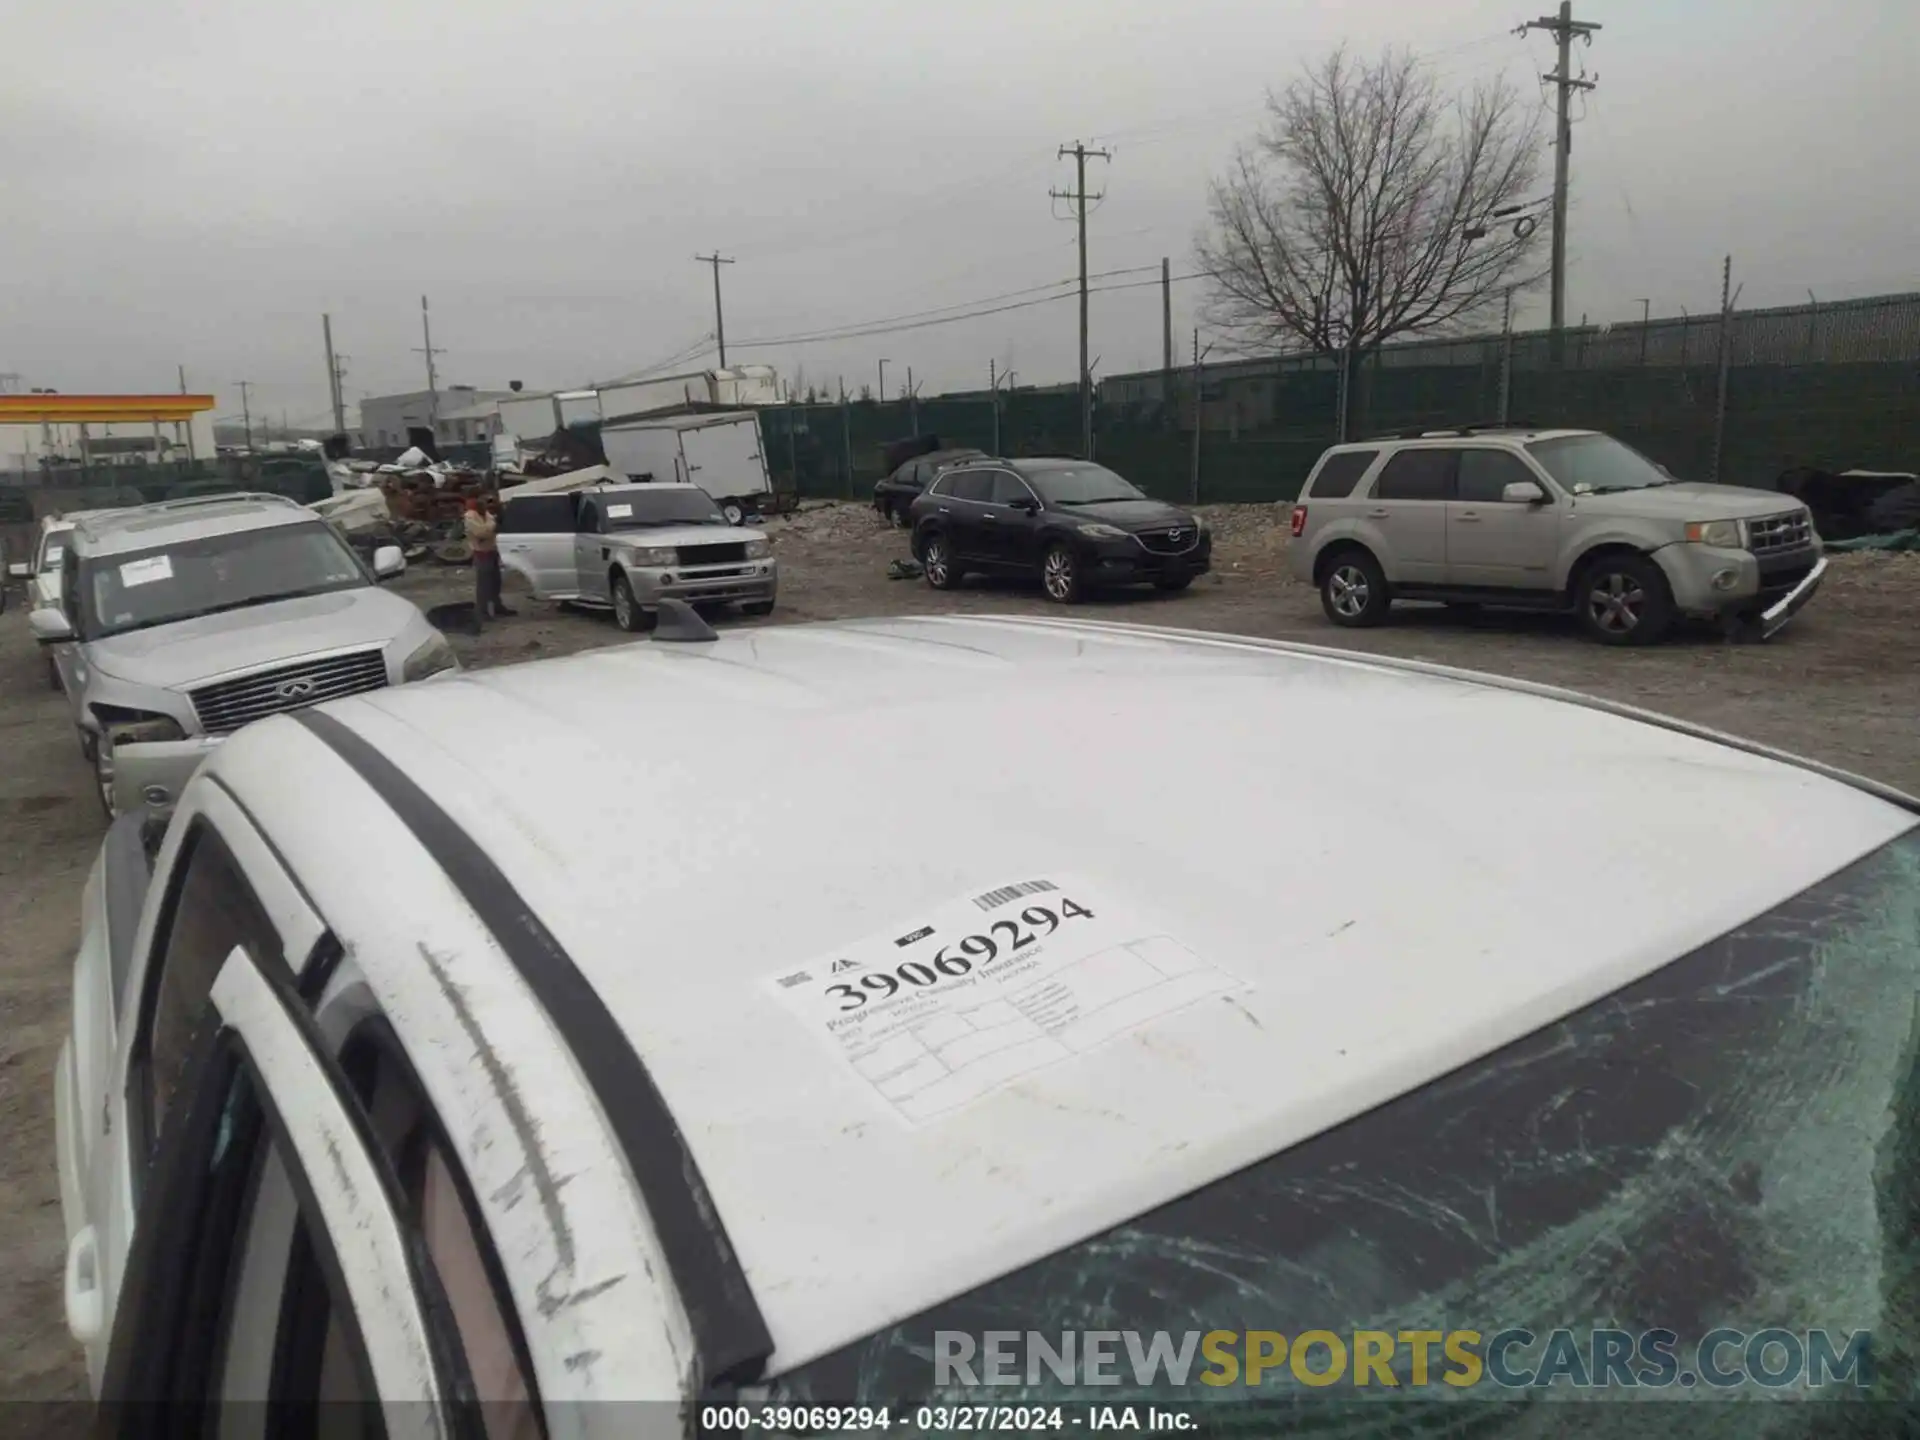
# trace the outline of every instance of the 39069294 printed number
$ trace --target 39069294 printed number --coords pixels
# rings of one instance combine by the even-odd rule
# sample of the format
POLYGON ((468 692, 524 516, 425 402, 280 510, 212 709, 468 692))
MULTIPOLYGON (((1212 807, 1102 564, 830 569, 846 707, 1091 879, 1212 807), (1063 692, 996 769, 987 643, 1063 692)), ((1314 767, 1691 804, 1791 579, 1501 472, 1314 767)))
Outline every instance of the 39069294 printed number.
POLYGON ((854 983, 836 983, 825 987, 828 994, 839 1000, 840 1013, 858 1010, 876 997, 886 1000, 906 988, 928 988, 944 979, 958 979, 970 973, 976 964, 987 965, 1003 954, 1016 954, 1076 919, 1093 919, 1095 912, 1064 896, 1057 909, 1039 903, 1024 908, 1017 919, 1001 919, 975 933, 942 947, 929 961, 907 961, 889 970, 873 971, 854 983))

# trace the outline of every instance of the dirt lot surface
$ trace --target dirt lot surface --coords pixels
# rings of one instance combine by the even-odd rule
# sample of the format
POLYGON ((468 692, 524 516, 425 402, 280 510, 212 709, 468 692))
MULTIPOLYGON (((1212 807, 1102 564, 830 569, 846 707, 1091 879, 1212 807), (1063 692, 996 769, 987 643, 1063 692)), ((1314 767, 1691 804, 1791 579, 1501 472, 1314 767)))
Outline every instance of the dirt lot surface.
MULTIPOLYGON (((1144 592, 1091 601, 1081 614, 1297 640, 1412 657, 1560 685, 1657 710, 1814 757, 1920 794, 1920 628, 1920 556, 1837 556, 1824 590, 1788 630, 1765 645, 1731 645, 1712 635, 1688 635, 1652 650, 1613 650, 1585 642, 1567 620, 1538 616, 1462 618, 1434 607, 1397 610, 1389 626, 1370 632, 1336 631, 1323 620, 1315 594, 1284 574, 1285 511, 1250 506, 1205 508, 1216 533, 1216 572, 1179 596, 1144 592)), ((84 1377, 64 1329, 60 1292, 63 1239, 54 1162, 51 1072, 65 1027, 80 894, 103 824, 62 698, 50 690, 15 594, 0 630, 0 994, 0 1336, 0 1400, 84 1394, 84 1377)), ((934 593, 922 581, 888 581, 887 561, 905 554, 904 538, 858 506, 827 506, 768 523, 783 570, 779 610, 763 624, 929 612, 1038 612, 1050 608, 1034 587, 974 581, 959 593, 934 593)), ((509 592, 519 614, 455 643, 469 667, 514 663, 627 641, 606 617, 563 612, 509 592)), ((422 568, 395 586, 426 606, 471 594, 467 572, 422 568)))

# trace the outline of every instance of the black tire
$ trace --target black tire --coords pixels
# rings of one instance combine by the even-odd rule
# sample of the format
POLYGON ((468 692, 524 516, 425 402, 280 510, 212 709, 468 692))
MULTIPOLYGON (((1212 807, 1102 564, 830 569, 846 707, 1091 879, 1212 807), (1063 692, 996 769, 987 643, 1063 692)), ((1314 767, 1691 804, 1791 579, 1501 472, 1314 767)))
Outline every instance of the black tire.
POLYGON ((1623 551, 1603 555, 1582 565, 1574 590, 1574 608, 1586 633, 1602 643, 1616 645, 1644 645, 1656 643, 1670 633, 1677 617, 1670 587, 1658 564, 1644 555, 1623 551))
POLYGON ((63 688, 61 682, 57 665, 52 657, 48 656, 45 661, 49 688, 58 694, 63 688))
POLYGON ((1867 529, 1870 534, 1885 534, 1920 527, 1920 480, 1895 487, 1875 499, 1866 509, 1867 529))
POLYGON ((97 737, 82 727, 76 727, 76 734, 82 755, 88 764, 94 764, 97 748, 97 737))
POLYGON ((924 575, 930 587, 939 590, 953 590, 959 588, 964 578, 964 570, 952 557, 951 542, 945 534, 937 531, 925 536, 920 545, 920 557, 924 575))
POLYGON ((1156 588, 1163 592, 1174 593, 1186 590, 1191 584, 1194 577, 1190 573, 1177 576, 1163 576, 1156 580, 1156 588))
POLYGON ((1391 592, 1381 567, 1369 552, 1359 549, 1348 549, 1337 553, 1324 564, 1319 589, 1325 615, 1333 624, 1345 628, 1371 628, 1385 622, 1391 603, 1391 592))
POLYGON ((1043 557, 1041 573, 1042 587, 1048 599, 1061 604, 1072 604, 1082 600, 1084 591, 1078 559, 1068 544, 1057 542, 1049 546, 1043 557))
POLYGON ((629 633, 638 633, 648 628, 645 612, 638 604, 625 574, 616 574, 612 579, 611 591, 615 623, 620 629, 629 633))
POLYGON ((741 604, 740 612, 743 616, 754 617, 762 617, 772 614, 774 607, 774 602, 770 601, 741 604))

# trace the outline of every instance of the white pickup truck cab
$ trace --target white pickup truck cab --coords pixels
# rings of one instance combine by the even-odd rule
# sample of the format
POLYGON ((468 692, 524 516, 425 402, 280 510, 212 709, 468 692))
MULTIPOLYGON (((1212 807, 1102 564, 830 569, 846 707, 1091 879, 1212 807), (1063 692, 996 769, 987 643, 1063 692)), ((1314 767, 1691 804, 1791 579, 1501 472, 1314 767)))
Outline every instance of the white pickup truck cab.
MULTIPOLYGON (((906 1427, 921 1407, 987 1400, 1057 1406, 1075 1390, 1055 1376, 996 1390, 932 1367, 938 1333, 1396 1328, 1445 1314, 1453 1326, 1761 1325, 1906 1333, 1920 1162, 1920 806, 1872 784, 1655 717, 1513 682, 1303 646, 1087 621, 930 617, 685 636, 377 691, 251 724, 198 770, 155 850, 130 816, 110 832, 86 890, 71 1031, 55 1076, 68 1320, 103 1401, 382 1400, 387 1434, 683 1435, 738 1427, 739 1405, 863 1406, 906 1427), (907 800, 882 764, 906 734, 932 761, 907 800), (740 753, 805 757, 772 777, 733 763, 740 753)), ((222 1434, 265 1433, 260 1408, 230 1412, 222 1434)), ((140 1409, 101 1412, 131 1437, 140 1409)))

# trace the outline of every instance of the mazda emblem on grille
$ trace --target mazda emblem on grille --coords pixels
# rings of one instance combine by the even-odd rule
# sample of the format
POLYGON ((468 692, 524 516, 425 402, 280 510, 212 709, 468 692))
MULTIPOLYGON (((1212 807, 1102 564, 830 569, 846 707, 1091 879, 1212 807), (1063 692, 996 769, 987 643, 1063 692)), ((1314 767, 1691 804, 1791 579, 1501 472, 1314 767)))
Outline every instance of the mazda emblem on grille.
POLYGON ((280 682, 275 686, 274 693, 283 700, 294 701, 304 699, 312 695, 317 687, 313 680, 305 678, 295 678, 280 682))
POLYGON ((1185 530, 1178 528, 1168 530, 1167 535, 1168 540, 1173 543, 1180 543, 1185 537, 1185 530))

